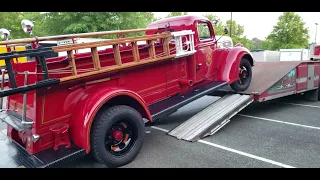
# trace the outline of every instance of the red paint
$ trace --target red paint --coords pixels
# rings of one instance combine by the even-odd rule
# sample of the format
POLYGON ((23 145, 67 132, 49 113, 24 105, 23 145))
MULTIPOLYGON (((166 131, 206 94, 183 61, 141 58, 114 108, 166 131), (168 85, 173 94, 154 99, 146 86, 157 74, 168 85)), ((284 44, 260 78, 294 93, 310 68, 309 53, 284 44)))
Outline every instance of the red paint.
POLYGON ((60 146, 65 145, 66 148, 70 148, 71 145, 69 135, 68 133, 69 125, 65 123, 62 123, 51 126, 50 131, 54 133, 54 139, 55 143, 54 146, 54 150, 58 150, 60 146))
POLYGON ((115 131, 112 131, 111 135, 113 139, 117 141, 121 141, 123 139, 123 135, 122 131, 118 130, 113 130, 115 131))
MULTIPOLYGON (((301 78, 306 79, 308 76, 308 64, 299 64, 301 65, 297 66, 297 80, 299 80, 301 78)), ((297 91, 306 90, 307 88, 307 79, 305 82, 301 82, 296 84, 297 85, 296 89, 297 91)))
MULTIPOLYGON (((252 60, 250 52, 245 48, 241 47, 237 47, 229 49, 217 49, 216 46, 214 30, 210 21, 206 18, 199 16, 181 16, 158 21, 151 24, 147 27, 164 27, 170 23, 170 30, 176 31, 185 30, 191 30, 195 32, 195 47, 197 51, 194 55, 129 69, 121 71, 102 74, 40 90, 33 91, 28 93, 27 108, 27 117, 31 119, 35 120, 31 134, 21 134, 19 139, 15 136, 15 132, 11 131, 10 136, 16 140, 25 139, 33 134, 39 134, 41 137, 39 141, 30 145, 27 150, 33 154, 54 146, 55 135, 49 130, 55 125, 61 123, 65 123, 69 125, 70 138, 74 144, 85 149, 88 153, 90 150, 90 129, 95 116, 99 109, 106 103, 111 103, 127 104, 135 107, 143 117, 152 122, 151 115, 147 106, 173 95, 187 91, 213 81, 225 81, 230 84, 238 80, 239 68, 239 64, 242 58, 246 57, 252 60), (197 28, 198 23, 203 23, 209 28, 210 36, 208 40, 200 40, 197 28), (100 82, 93 82, 102 79, 107 80, 100 82), (126 100, 119 100, 115 101, 117 98, 126 100)), ((91 53, 85 53, 81 54, 75 54, 77 69, 84 69, 93 68, 91 53)), ((99 51, 101 67, 115 65, 112 48, 99 51)), ((48 67, 49 70, 68 67, 68 62, 65 57, 47 59, 48 67)), ((15 71, 20 72, 27 70, 33 72, 41 72, 40 67, 37 67, 35 62, 28 62, 20 64, 14 64, 15 71)), ((22 95, 15 95, 9 97, 8 103, 11 110, 16 109, 20 114, 22 109, 22 95)), ((133 62, 131 46, 120 47, 122 60, 122 63, 133 62)), ((148 45, 139 45, 140 59, 149 57, 148 52, 148 45)), ((43 79, 43 75, 30 75, 29 84, 43 79)), ((17 82, 18 86, 23 86, 24 75, 17 75, 17 82)), ((50 74, 50 78, 60 78, 72 75, 70 74, 50 74)), ((162 45, 159 41, 155 45, 157 54, 162 53, 162 45)), ((150 31, 146 34, 162 33, 159 31, 150 31)), ((32 48, 37 48, 39 43, 34 43, 32 48)), ((174 47, 171 43, 171 48, 174 47)))
MULTIPOLYGON (((314 65, 314 73, 315 77, 318 76, 320 76, 320 62, 310 61, 307 61, 303 62, 296 67, 297 72, 296 76, 296 88, 293 90, 288 90, 281 92, 274 93, 272 94, 268 94, 268 90, 267 90, 260 95, 254 98, 255 101, 259 100, 260 97, 264 102, 268 97, 276 95, 280 95, 294 91, 293 92, 292 94, 296 94, 300 92, 304 92, 308 90, 307 88, 308 74, 308 65, 314 65), (305 78, 306 80, 307 81, 303 82, 298 83, 297 81, 301 78, 305 78)), ((319 87, 319 79, 315 79, 317 80, 314 80, 315 84, 314 83, 315 87, 319 87)), ((281 96, 282 97, 285 95, 281 96)))
POLYGON ((320 54, 320 46, 315 46, 314 49, 314 54, 315 56, 319 56, 320 54))

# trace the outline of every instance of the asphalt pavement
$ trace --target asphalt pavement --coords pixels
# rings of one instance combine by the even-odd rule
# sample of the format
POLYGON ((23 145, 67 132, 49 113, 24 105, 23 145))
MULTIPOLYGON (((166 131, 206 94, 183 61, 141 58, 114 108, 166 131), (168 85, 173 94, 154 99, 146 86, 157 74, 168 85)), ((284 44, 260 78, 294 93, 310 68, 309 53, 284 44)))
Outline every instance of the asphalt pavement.
MULTIPOLYGON (((294 97, 285 98, 263 103, 253 103, 238 114, 224 127, 212 136, 207 137, 197 142, 191 143, 166 135, 166 132, 174 128, 219 98, 206 96, 194 102, 189 104, 170 116, 164 119, 153 127, 146 128, 146 137, 144 145, 139 154, 134 161, 122 168, 211 168, 269 168, 320 167, 320 158, 319 154, 320 150, 320 102, 316 102, 304 101, 294 97)), ((93 167, 104 168, 105 166, 93 161, 91 157, 88 156, 83 159, 76 161, 65 166, 78 168, 87 167, 93 167)))

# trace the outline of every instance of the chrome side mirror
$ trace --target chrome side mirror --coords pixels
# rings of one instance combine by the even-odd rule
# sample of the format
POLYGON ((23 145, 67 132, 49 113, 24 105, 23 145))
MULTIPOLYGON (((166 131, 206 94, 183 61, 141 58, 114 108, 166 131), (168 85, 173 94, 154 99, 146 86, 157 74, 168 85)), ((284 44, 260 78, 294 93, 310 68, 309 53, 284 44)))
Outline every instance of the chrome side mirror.
POLYGON ((34 27, 34 23, 28 20, 25 19, 21 21, 21 25, 23 30, 25 33, 30 33, 28 34, 32 35, 33 27, 34 27))
POLYGON ((9 39, 10 35, 10 31, 4 28, 1 28, 0 31, 0 36, 3 41, 7 41, 9 39))

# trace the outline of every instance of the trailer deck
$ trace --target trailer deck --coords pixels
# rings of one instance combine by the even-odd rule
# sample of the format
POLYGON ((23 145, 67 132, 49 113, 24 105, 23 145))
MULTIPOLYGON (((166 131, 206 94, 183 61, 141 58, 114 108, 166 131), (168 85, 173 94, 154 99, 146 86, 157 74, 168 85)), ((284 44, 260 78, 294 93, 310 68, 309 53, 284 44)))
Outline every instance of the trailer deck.
MULTIPOLYGON (((314 61, 288 61, 284 62, 256 62, 255 65, 252 69, 253 77, 250 85, 248 89, 242 92, 238 92, 239 94, 254 95, 256 101, 264 101, 278 98, 293 94, 304 92, 312 90, 318 89, 319 85, 320 66, 320 62, 314 61)), ((222 95, 230 93, 237 93, 227 86, 220 89, 212 95, 222 95)))
POLYGON ((308 99, 318 100, 318 93, 320 69, 320 63, 313 61, 294 61, 290 62, 263 62, 257 63, 252 69, 253 78, 248 89, 242 92, 235 93, 229 86, 225 86, 212 93, 211 95, 217 95, 222 96, 222 98, 208 106, 197 114, 175 128, 168 132, 168 135, 175 137, 179 139, 193 142, 199 139, 215 133, 228 123, 231 118, 254 101, 260 102, 278 98, 302 92, 306 92, 308 99))

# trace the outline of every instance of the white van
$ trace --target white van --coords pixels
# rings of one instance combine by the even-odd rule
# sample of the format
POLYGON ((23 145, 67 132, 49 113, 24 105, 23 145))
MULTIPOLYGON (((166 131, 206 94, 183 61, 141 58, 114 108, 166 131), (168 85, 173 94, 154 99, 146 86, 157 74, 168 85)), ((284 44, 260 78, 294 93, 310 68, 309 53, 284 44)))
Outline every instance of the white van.
POLYGON ((231 38, 228 36, 218 36, 217 34, 216 39, 217 40, 218 40, 217 44, 219 48, 224 48, 233 47, 233 43, 232 38, 231 38))

